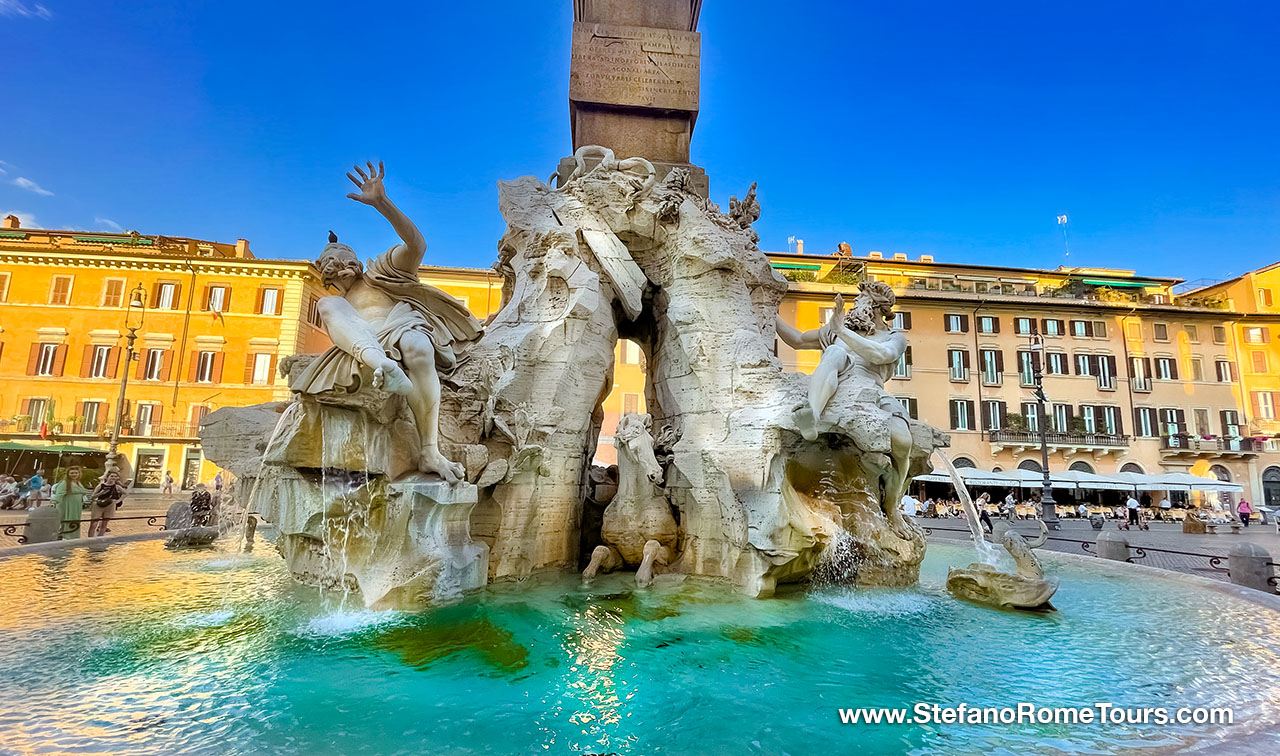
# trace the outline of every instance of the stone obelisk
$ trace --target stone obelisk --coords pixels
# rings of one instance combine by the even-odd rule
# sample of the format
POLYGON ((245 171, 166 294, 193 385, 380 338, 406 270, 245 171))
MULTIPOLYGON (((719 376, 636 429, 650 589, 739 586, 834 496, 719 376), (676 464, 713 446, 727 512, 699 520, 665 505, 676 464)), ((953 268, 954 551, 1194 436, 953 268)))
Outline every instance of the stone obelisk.
MULTIPOLYGON (((693 184, 704 196, 707 192, 706 172, 690 163, 690 143, 698 112, 700 72, 700 35, 696 30, 702 0, 575 0, 569 99, 573 150, 586 145, 599 145, 613 150, 617 158, 645 157, 664 173, 677 166, 689 168, 693 184)), ((561 181, 573 171, 573 159, 565 158, 558 167, 561 181)))

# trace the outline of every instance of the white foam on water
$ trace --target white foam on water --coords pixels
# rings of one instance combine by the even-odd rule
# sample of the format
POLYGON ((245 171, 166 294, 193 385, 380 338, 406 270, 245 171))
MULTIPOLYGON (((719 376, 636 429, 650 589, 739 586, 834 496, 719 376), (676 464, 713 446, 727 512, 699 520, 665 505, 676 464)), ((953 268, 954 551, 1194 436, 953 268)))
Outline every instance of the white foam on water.
POLYGON ((876 591, 859 591, 854 590, 835 592, 827 591, 810 593, 810 599, 859 615, 888 616, 898 616, 928 613, 933 609, 933 601, 928 597, 919 593, 876 591))
POLYGON ((313 637, 338 637, 361 632, 374 628, 397 623, 405 617, 407 613, 396 611, 379 611, 364 609, 366 610, 337 610, 311 619, 297 629, 294 634, 313 637))
POLYGON ((225 624, 234 617, 235 613, 231 608, 193 614, 180 617, 175 620, 176 625, 189 627, 213 627, 225 624))

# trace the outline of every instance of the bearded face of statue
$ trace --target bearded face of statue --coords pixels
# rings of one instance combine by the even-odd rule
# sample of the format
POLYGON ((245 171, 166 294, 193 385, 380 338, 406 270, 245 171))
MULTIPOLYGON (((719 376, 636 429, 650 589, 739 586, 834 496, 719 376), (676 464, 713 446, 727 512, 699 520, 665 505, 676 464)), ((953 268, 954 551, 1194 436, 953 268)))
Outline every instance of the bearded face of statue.
POLYGON ((326 287, 331 286, 344 294, 350 289, 363 273, 363 266, 353 251, 343 245, 329 245, 316 263, 321 273, 323 283, 326 287))
POLYGON ((860 293, 854 300, 846 317, 846 324, 849 329, 860 334, 869 334, 875 331, 877 327, 876 316, 876 308, 871 298, 860 293))

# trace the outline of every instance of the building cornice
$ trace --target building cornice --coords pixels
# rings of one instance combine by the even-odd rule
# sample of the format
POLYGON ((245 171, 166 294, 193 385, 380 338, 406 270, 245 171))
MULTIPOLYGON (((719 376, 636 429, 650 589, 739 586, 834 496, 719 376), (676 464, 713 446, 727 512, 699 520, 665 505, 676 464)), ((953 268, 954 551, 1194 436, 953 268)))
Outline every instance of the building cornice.
POLYGON ((142 270, 190 275, 193 270, 200 275, 233 275, 265 277, 310 279, 319 282, 319 273, 310 261, 272 260, 253 258, 211 258, 158 254, 98 254, 87 256, 76 250, 38 250, 24 251, 5 249, 0 251, 0 262, 44 266, 86 268, 104 270, 142 270))

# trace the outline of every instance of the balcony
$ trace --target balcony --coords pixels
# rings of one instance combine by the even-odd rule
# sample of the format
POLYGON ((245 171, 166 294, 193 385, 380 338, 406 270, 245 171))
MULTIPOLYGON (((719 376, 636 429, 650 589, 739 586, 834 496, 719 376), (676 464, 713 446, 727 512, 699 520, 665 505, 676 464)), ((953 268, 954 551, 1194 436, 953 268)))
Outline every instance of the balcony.
MULTIPOLYGON (((178 421, 174 422, 151 423, 143 427, 133 427, 130 421, 121 429, 121 440, 132 439, 154 441, 166 440, 185 441, 194 441, 198 439, 199 422, 178 421)), ((64 441, 105 441, 109 439, 113 428, 112 418, 102 418, 95 422, 75 421, 61 421, 49 423, 49 439, 64 441)), ((29 419, 21 419, 7 424, 0 423, 0 438, 28 439, 39 437, 42 423, 29 419)))
POLYGON ((1148 377, 1134 377, 1130 379, 1131 388, 1134 392, 1145 393, 1150 393, 1152 390, 1152 380, 1148 377))
POLYGON ((991 371, 983 371, 982 376, 982 385, 990 387, 998 387, 1002 385, 1003 381, 1003 373, 991 371))
POLYGON ((949 371, 951 382, 960 382, 967 383, 969 380, 969 369, 964 367, 952 366, 949 371))
MULTIPOLYGON (((1051 451, 1062 451, 1066 453, 1092 453, 1097 456, 1118 452, 1128 448, 1130 444, 1130 436, 1126 435, 1099 433, 1067 433, 1051 431, 1046 434, 1047 444, 1051 451)), ((1005 449, 1024 449, 1040 447, 1040 433, 1035 431, 996 430, 988 432, 988 440, 991 444, 993 453, 1005 449)))
POLYGON ((1166 458, 1175 457, 1210 456, 1240 458, 1258 454, 1265 450, 1265 442, 1260 442, 1254 438, 1216 437, 1208 438, 1193 434, 1181 433, 1161 436, 1161 455, 1166 458))

